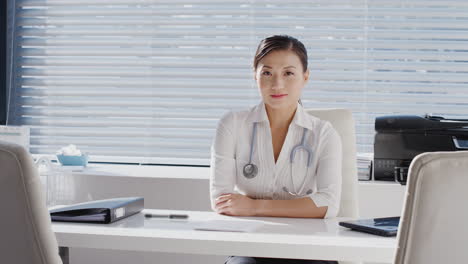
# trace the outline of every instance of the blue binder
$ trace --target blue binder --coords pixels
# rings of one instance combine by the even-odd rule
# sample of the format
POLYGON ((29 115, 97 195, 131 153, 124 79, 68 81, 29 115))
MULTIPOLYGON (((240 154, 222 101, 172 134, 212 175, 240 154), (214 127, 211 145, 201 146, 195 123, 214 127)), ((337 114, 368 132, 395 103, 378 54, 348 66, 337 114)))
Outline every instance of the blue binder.
POLYGON ((72 222, 99 223, 108 224, 140 212, 144 207, 144 198, 140 197, 125 197, 123 198, 118 198, 94 201, 77 204, 55 209, 49 211, 51 216, 51 221, 72 222))

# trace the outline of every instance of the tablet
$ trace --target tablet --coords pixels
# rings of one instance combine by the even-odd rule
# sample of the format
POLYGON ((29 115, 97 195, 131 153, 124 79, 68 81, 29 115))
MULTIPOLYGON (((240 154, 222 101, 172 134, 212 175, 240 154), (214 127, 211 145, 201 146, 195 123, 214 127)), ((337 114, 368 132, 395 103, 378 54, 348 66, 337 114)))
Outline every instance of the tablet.
POLYGON ((345 227, 350 228, 354 230, 382 236, 390 237, 391 236, 396 236, 397 234, 400 217, 389 217, 385 218, 381 218, 365 219, 351 221, 347 221, 339 222, 339 225, 345 227))

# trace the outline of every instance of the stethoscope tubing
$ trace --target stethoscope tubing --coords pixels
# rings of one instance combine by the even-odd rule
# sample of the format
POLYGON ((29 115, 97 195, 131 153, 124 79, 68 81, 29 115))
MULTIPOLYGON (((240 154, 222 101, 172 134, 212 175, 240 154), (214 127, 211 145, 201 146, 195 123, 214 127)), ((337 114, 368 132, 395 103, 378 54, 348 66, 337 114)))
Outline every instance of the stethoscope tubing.
POLYGON ((304 149, 308 154, 307 165, 308 168, 310 166, 312 157, 312 149, 308 147, 305 143, 305 139, 308 131, 307 128, 304 128, 303 133, 301 140, 301 143, 298 145, 294 146, 290 154, 290 163, 293 163, 296 152, 300 149, 304 149))
MULTIPOLYGON (((301 139, 301 143, 298 145, 294 146, 291 152, 290 156, 290 160, 291 168, 293 165, 296 152, 302 149, 307 152, 307 166, 306 175, 311 164, 312 156, 313 152, 312 149, 305 144, 305 140, 307 136, 308 131, 306 127, 303 130, 303 134, 301 139)), ((299 192, 292 192, 287 190, 287 188, 284 188, 288 193, 292 195, 297 196, 301 193, 305 186, 304 185, 307 178, 308 177, 304 177, 304 178, 301 185, 299 192)), ((291 170, 291 180, 293 188, 295 188, 294 177, 291 170)))
POLYGON ((253 152, 253 147, 255 144, 257 127, 257 123, 255 122, 253 125, 253 130, 252 134, 251 143, 250 151, 249 160, 248 164, 251 164, 252 160, 253 152))
POLYGON ((256 135, 257 123, 254 123, 252 136, 251 141, 251 146, 250 150, 249 161, 243 168, 243 174, 246 178, 250 179, 255 178, 258 172, 258 167, 254 164, 252 163, 253 149, 254 144, 255 146, 256 135))
MULTIPOLYGON (((253 178, 257 175, 258 169, 256 165, 252 163, 253 151, 256 142, 257 126, 257 122, 253 122, 253 129, 250 148, 249 158, 249 162, 244 166, 243 171, 244 177, 249 178, 249 179, 253 178), (249 173, 245 171, 251 172, 249 173), (250 167, 250 169, 247 168, 250 167)), ((308 132, 307 128, 304 128, 303 133, 300 144, 293 147, 290 156, 290 163, 292 167, 294 161, 295 155, 298 150, 302 149, 307 152, 307 165, 306 176, 309 168, 310 167, 312 158, 313 150, 305 144, 305 140, 307 136, 307 132, 308 132)), ((304 184, 307 178, 308 177, 304 177, 301 187, 299 192, 293 192, 289 191, 286 187, 282 187, 284 191, 294 196, 299 196, 304 188, 304 184)), ((294 189, 295 187, 292 172, 291 173, 291 182, 294 189)), ((308 194, 312 193, 310 189, 307 193, 308 194)))

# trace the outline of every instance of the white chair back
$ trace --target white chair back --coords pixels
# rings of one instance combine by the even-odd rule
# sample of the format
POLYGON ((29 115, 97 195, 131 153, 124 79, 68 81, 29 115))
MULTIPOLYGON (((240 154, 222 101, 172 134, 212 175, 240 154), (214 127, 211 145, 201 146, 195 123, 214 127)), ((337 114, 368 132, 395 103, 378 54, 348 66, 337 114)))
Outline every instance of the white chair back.
POLYGON ((395 263, 404 264, 468 263, 468 230, 467 226, 468 220, 468 150, 458 152, 434 152, 421 154, 414 158, 409 169, 405 202, 397 236, 398 244, 395 263))
POLYGON ((54 234, 51 228, 51 222, 48 210, 47 211, 45 200, 37 170, 29 153, 20 145, 0 141, 0 210, 1 214, 0 223, 0 263, 31 264, 61 264, 57 242, 54 234))
POLYGON ((349 217, 358 218, 358 183, 357 170, 356 147, 355 126, 351 111, 344 109, 307 109, 307 113, 320 119, 329 121, 341 138, 342 144, 342 188, 340 208, 338 215, 340 217, 349 217))

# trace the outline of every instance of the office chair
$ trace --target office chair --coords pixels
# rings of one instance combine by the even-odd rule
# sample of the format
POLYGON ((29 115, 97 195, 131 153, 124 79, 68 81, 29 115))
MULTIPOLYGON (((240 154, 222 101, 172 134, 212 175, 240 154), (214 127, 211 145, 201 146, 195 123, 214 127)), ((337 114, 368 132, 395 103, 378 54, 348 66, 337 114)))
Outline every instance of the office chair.
MULTIPOLYGON (((358 185, 357 168, 356 147, 355 126, 351 111, 344 109, 307 109, 306 111, 311 115, 323 120, 329 121, 341 138, 342 144, 342 191, 341 196, 340 207, 337 217, 347 217, 358 218, 358 195, 357 191, 358 185)), ((340 261, 339 264, 354 264, 357 262, 340 261)))
POLYGON ((342 143, 342 189, 340 207, 338 214, 339 217, 349 217, 358 218, 358 196, 357 189, 358 185, 357 170, 356 145, 355 126, 351 111, 344 109, 306 109, 307 113, 320 119, 329 121, 340 136, 342 143))
POLYGON ((453 263, 468 263, 468 230, 467 226, 468 220, 468 150, 458 152, 434 152, 421 154, 414 158, 409 168, 406 195, 397 238, 398 242, 395 260, 394 264, 412 264, 453 263))
POLYGON ((0 141, 0 248, 0 263, 31 264, 61 264, 58 246, 55 236, 51 228, 51 220, 46 205, 45 200, 37 170, 29 153, 22 147, 16 144, 0 141))

